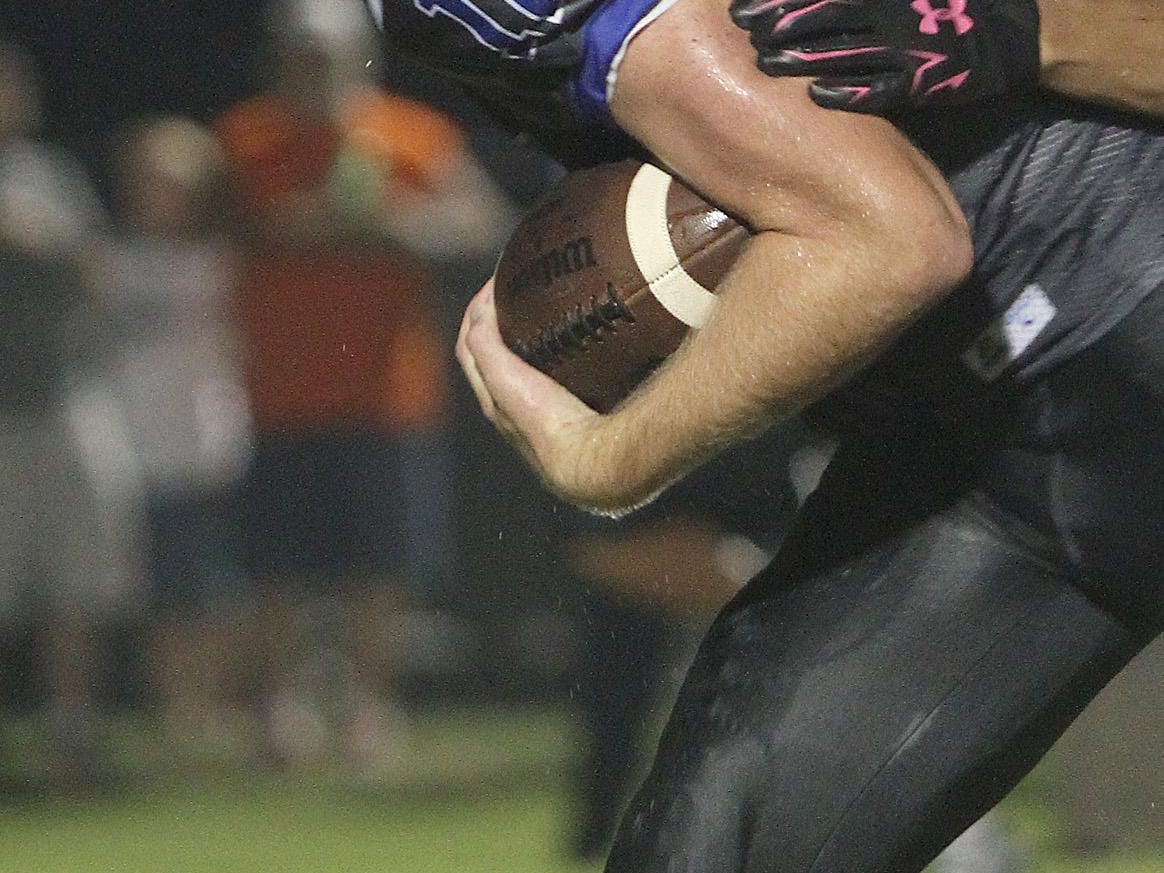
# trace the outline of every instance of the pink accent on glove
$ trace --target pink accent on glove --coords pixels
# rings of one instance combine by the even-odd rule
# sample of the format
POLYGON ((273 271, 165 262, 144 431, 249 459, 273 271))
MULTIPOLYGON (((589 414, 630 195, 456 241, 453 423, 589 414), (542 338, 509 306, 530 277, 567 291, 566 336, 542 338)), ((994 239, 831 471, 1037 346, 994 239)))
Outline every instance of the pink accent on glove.
POLYGON ((939 53, 922 51, 918 50, 908 50, 908 54, 924 61, 915 70, 909 94, 916 94, 920 89, 922 77, 931 69, 947 61, 949 56, 939 53))
POLYGON ((863 101, 872 89, 868 86, 842 86, 837 89, 849 93, 849 103, 857 103, 863 101))
POLYGON ((970 75, 970 71, 966 70, 949 78, 935 84, 926 90, 925 94, 930 95, 940 90, 955 90, 959 89, 970 75))
POLYGON ((814 3, 800 9, 791 12, 781 17, 774 28, 774 32, 786 29, 792 25, 796 20, 805 15, 816 11, 821 8, 831 5, 837 4, 842 5, 857 5, 853 0, 819 0, 819 2, 814 3))
POLYGON ((854 56, 855 55, 884 52, 884 47, 876 46, 848 49, 842 49, 820 52, 810 52, 795 50, 785 50, 784 53, 798 60, 808 62, 854 56))

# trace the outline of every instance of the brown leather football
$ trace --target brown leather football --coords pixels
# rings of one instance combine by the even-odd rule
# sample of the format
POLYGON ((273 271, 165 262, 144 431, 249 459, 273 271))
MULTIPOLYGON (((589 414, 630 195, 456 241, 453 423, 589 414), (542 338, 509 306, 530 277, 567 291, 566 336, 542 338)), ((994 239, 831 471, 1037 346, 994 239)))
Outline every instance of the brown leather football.
POLYGON ((601 413, 610 410, 677 349, 689 330, 703 325, 714 306, 717 286, 738 257, 749 235, 744 227, 658 167, 631 159, 570 173, 516 229, 502 254, 495 275, 495 298, 501 333, 509 347, 601 413))

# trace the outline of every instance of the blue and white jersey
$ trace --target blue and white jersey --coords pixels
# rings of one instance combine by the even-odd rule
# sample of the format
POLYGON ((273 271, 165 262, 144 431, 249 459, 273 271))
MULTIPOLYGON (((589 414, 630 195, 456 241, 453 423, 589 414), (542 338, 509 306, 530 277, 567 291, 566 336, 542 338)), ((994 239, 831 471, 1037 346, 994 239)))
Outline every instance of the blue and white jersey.
POLYGON ((575 0, 565 3, 554 0, 365 0, 375 22, 381 31, 393 37, 412 39, 414 53, 426 55, 436 65, 455 70, 495 65, 505 61, 528 62, 532 71, 547 63, 556 66, 577 60, 572 46, 567 52, 559 43, 566 35, 574 32, 600 0, 575 0))
POLYGON ((577 115, 584 121, 613 126, 609 105, 616 86, 619 67, 629 44, 639 33, 675 4, 678 0, 608 0, 592 12, 582 28, 580 43, 581 63, 570 93, 572 105, 577 115))
POLYGON ((448 77, 504 127, 528 139, 567 168, 580 168, 641 153, 639 145, 614 125, 606 108, 606 80, 632 27, 659 0, 511 0, 366 0, 366 5, 391 55, 404 57, 448 77), (600 26, 591 27, 590 19, 601 9, 600 26), (629 16, 612 14, 625 6, 632 7, 629 16))
POLYGON ((519 0, 365 0, 379 29, 435 66, 460 74, 480 70, 536 78, 550 71, 570 70, 565 90, 572 111, 580 122, 613 128, 608 105, 617 81, 618 68, 630 40, 677 1, 673 0, 519 0))

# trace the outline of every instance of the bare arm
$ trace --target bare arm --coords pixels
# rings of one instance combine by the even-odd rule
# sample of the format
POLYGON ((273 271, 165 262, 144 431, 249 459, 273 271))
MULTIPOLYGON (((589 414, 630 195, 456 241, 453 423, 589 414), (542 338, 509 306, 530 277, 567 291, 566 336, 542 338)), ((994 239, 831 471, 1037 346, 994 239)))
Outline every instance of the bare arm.
POLYGON ((805 97, 803 82, 768 79, 751 65, 745 34, 731 26, 720 2, 683 0, 631 42, 611 109, 621 125, 705 196, 749 223, 757 236, 719 291, 720 304, 710 322, 614 414, 593 416, 559 398, 553 385, 500 348, 488 290, 469 308, 459 352, 484 408, 534 464, 553 491, 598 511, 616 512, 640 502, 727 445, 786 418, 829 391, 886 346, 913 319, 958 284, 970 269, 970 246, 965 221, 936 170, 885 121, 820 110, 805 97))
POLYGON ((1113 105, 1164 117, 1164 0, 1039 0, 1041 25, 1040 42, 1043 86, 1064 95, 1113 105))

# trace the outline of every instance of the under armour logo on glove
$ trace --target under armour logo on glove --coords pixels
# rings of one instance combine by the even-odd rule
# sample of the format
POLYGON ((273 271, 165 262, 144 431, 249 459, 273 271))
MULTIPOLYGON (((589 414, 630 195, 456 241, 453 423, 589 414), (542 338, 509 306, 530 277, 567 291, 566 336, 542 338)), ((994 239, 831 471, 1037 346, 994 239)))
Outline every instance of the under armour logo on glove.
POLYGON ((953 23, 956 35, 963 35, 974 27, 974 21, 966 12, 967 0, 950 0, 949 7, 934 9, 928 0, 913 0, 910 7, 922 17, 918 29, 921 34, 936 35, 939 31, 939 21, 949 21, 953 23))
POLYGON ((944 0, 887 0, 731 0, 732 21, 749 32, 757 53, 757 66, 767 74, 814 77, 809 90, 813 100, 822 106, 877 114, 910 106, 962 104, 1035 88, 1039 72, 1038 12, 1035 0, 944 0))

